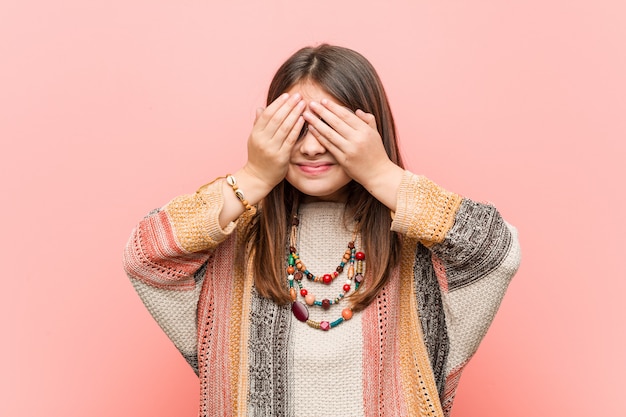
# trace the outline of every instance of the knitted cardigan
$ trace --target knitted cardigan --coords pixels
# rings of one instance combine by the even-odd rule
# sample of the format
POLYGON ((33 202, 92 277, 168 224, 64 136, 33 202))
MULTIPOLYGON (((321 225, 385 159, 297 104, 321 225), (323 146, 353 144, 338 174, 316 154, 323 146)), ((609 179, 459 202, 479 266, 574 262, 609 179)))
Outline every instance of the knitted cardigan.
MULTIPOLYGON (((445 190, 426 178, 406 171, 398 192, 397 209, 393 215, 392 230, 403 234, 401 261, 392 274, 390 281, 374 302, 348 322, 326 332, 310 328, 293 317, 289 306, 280 306, 256 293, 252 271, 253 257, 241 238, 251 215, 247 213, 224 229, 219 226, 218 218, 223 202, 221 179, 203 188, 194 194, 177 197, 143 219, 133 231, 124 253, 125 270, 146 307, 200 377, 200 416, 282 416, 327 415, 316 411, 315 404, 298 404, 293 391, 317 388, 299 386, 300 380, 294 381, 294 372, 304 373, 295 366, 294 335, 303 334, 302 326, 319 336, 320 343, 332 346, 344 328, 353 334, 361 356, 349 358, 361 382, 348 390, 358 407, 347 410, 338 407, 335 415, 394 416, 449 416, 462 370, 475 352, 493 319, 510 280, 519 266, 520 254, 516 230, 505 222, 494 207, 472 201, 445 190)), ((343 371, 337 370, 330 378, 341 378, 343 371)), ((335 232, 322 227, 320 234, 335 232)))

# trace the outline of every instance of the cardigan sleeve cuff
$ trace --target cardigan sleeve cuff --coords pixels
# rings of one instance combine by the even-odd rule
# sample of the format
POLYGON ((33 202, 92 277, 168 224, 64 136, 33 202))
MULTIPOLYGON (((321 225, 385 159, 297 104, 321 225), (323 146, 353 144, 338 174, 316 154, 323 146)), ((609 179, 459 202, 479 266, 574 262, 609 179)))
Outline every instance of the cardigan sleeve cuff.
POLYGON ((222 189, 222 183, 225 179, 218 179, 198 189, 195 194, 183 195, 172 200, 164 208, 172 224, 173 232, 183 249, 190 252, 195 252, 212 249, 227 238, 235 228, 236 223, 232 222, 224 229, 219 225, 219 216, 224 203, 222 189))
POLYGON ((392 223, 391 229, 412 238, 416 238, 423 244, 428 247, 442 242, 454 223, 455 215, 462 201, 462 197, 446 190, 425 177, 405 171, 398 191, 396 211, 392 223))

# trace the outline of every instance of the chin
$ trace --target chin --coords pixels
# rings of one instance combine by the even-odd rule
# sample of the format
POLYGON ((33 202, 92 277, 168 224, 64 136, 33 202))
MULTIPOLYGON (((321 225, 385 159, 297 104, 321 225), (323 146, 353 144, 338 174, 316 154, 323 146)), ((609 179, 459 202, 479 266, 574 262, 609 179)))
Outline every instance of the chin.
POLYGON ((335 201, 342 202, 346 201, 347 187, 351 180, 345 173, 330 172, 325 175, 321 175, 313 178, 304 176, 296 169, 287 173, 286 181, 299 191, 307 196, 307 201, 335 201))
POLYGON ((303 194, 305 195, 305 201, 309 202, 316 201, 324 201, 345 202, 347 197, 346 187, 344 186, 338 189, 317 188, 302 186, 290 182, 291 185, 303 194))

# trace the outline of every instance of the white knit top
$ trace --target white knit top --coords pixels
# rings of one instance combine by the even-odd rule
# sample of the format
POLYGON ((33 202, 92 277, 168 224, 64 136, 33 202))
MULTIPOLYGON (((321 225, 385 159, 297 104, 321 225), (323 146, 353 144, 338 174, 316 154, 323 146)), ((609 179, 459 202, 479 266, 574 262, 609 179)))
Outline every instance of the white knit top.
MULTIPOLYGON (((305 323, 294 320, 292 330, 292 349, 294 361, 290 374, 296 416, 309 417, 364 416, 362 396, 362 345, 361 314, 355 313, 352 319, 344 322, 327 331, 312 328, 305 323)), ((332 273, 339 264, 348 244, 353 238, 353 222, 346 227, 343 217, 344 203, 317 202, 304 205, 300 208, 299 214, 298 239, 297 248, 300 258, 311 272, 316 275, 332 273)), ((312 282, 303 278, 303 286, 319 300, 326 298, 333 299, 343 292, 342 288, 346 281, 345 270, 330 285, 312 282)), ((345 299, 325 310, 317 306, 309 306, 309 317, 316 321, 333 321, 341 316, 341 311, 350 303, 345 299)), ((356 244, 357 250, 361 249, 358 238, 356 244)))

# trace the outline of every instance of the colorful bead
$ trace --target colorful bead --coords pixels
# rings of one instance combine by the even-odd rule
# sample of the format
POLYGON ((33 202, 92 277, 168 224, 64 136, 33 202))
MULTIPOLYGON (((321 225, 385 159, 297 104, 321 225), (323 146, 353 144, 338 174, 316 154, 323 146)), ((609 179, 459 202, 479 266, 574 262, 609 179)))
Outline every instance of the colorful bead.
POLYGON ((330 323, 330 327, 332 328, 336 327, 336 326, 344 321, 343 317, 341 317, 335 320, 335 321, 330 323))
POLYGON ((308 306, 318 306, 328 311, 332 305, 340 302, 350 292, 354 280, 354 290, 357 291, 363 280, 365 253, 356 250, 354 241, 349 242, 339 264, 332 273, 316 276, 308 270, 298 255, 294 241, 297 234, 298 218, 294 217, 292 223, 291 244, 288 257, 286 269, 290 295, 292 301, 292 312, 297 320, 306 322, 310 327, 326 331, 352 318, 353 314, 351 308, 344 308, 341 313, 341 317, 331 322, 310 320, 308 306), (309 293, 303 286, 302 278, 306 276, 311 281, 327 284, 331 284, 347 268, 347 278, 342 287, 343 293, 338 294, 334 299, 324 299, 318 302, 314 295, 309 293), (297 301, 298 290, 304 302, 297 301))
POLYGON ((305 322, 308 320, 309 314, 308 308, 303 304, 297 301, 292 303, 292 312, 296 318, 300 321, 305 322))
POLYGON ((313 305, 315 302, 315 296, 311 294, 307 294, 305 297, 305 301, 307 305, 313 305))

